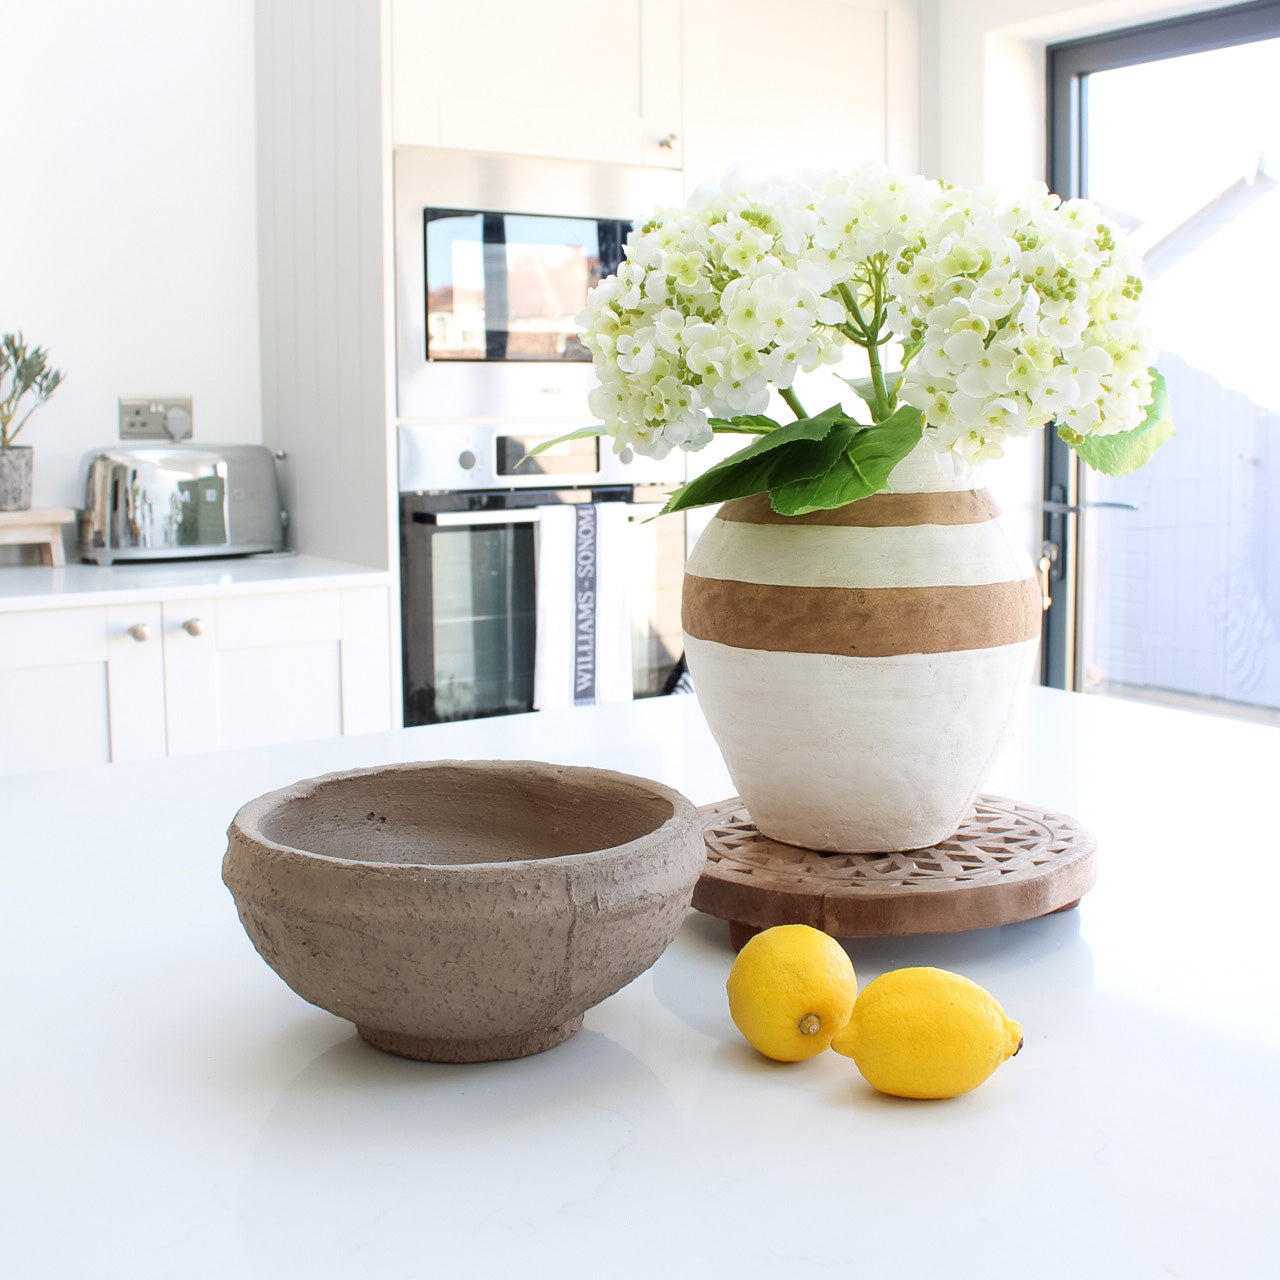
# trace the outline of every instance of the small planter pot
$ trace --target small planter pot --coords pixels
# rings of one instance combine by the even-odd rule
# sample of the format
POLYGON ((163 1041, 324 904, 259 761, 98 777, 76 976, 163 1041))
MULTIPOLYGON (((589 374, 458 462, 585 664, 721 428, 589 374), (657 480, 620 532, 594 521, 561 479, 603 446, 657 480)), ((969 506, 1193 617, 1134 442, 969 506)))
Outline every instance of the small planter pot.
POLYGON ((30 509, 32 500, 33 450, 31 446, 12 446, 0 449, 0 511, 21 511, 30 509))
POLYGON ((774 514, 764 494, 722 505, 691 553, 684 582, 683 619, 687 660, 694 688, 734 783, 757 828, 771 838, 817 851, 898 851, 931 846, 956 832, 984 783, 1031 677, 1040 635, 1042 605, 1029 555, 1003 528, 994 503, 963 463, 922 444, 893 471, 890 491, 835 510, 788 518, 774 514))

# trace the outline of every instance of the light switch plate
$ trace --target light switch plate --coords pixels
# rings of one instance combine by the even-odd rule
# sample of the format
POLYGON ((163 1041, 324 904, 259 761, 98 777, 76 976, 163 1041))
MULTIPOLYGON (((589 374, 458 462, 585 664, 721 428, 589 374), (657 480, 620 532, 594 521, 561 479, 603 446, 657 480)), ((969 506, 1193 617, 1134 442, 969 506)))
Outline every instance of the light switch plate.
POLYGON ((119 438, 126 441, 155 440, 171 441, 188 439, 192 433, 192 397, 119 397, 119 438))

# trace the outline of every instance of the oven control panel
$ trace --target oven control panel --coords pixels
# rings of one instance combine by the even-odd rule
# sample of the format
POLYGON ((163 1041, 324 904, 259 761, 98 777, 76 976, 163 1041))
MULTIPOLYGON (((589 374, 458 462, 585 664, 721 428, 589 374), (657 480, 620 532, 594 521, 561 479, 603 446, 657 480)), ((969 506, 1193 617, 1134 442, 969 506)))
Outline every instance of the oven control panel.
POLYGON ((686 479, 685 455, 677 450, 660 460, 632 455, 630 448, 615 454, 612 440, 595 434, 564 441, 531 458, 531 448, 591 424, 550 424, 546 422, 474 421, 470 422, 412 422, 399 425, 399 491, 404 492, 595 486, 614 484, 676 487, 686 479))

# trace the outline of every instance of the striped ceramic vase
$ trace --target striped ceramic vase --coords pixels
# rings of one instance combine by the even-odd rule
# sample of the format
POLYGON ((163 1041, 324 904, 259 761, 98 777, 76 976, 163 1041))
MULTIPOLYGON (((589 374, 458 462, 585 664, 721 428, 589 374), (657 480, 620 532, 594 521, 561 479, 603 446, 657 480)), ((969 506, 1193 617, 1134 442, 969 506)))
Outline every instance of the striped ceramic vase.
POLYGON ((683 630, 693 686, 737 790, 758 830, 775 839, 817 851, 892 851, 926 847, 952 835, 964 820, 990 769, 1032 673, 1041 627, 1040 596, 1028 553, 1003 529, 996 506, 963 463, 922 444, 894 470, 888 491, 835 510, 785 518, 771 511, 766 494, 727 502, 709 523, 689 556, 683 590, 683 630))

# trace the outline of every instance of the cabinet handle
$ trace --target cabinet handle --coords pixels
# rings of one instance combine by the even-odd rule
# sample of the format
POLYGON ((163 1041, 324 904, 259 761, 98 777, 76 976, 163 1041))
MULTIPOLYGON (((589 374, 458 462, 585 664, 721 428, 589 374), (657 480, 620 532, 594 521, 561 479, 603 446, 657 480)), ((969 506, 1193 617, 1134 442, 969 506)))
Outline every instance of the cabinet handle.
POLYGON ((657 140, 657 146, 661 149, 670 150, 674 150, 675 145, 678 140, 678 136, 674 133, 669 133, 657 140))
POLYGON ((150 639, 152 633, 149 625, 145 623, 137 623, 129 628, 129 633, 134 640, 138 642, 144 642, 150 639))
POLYGON ((183 623, 183 629, 190 635, 194 637, 202 636, 206 629, 206 624, 201 618, 192 618, 183 623))

